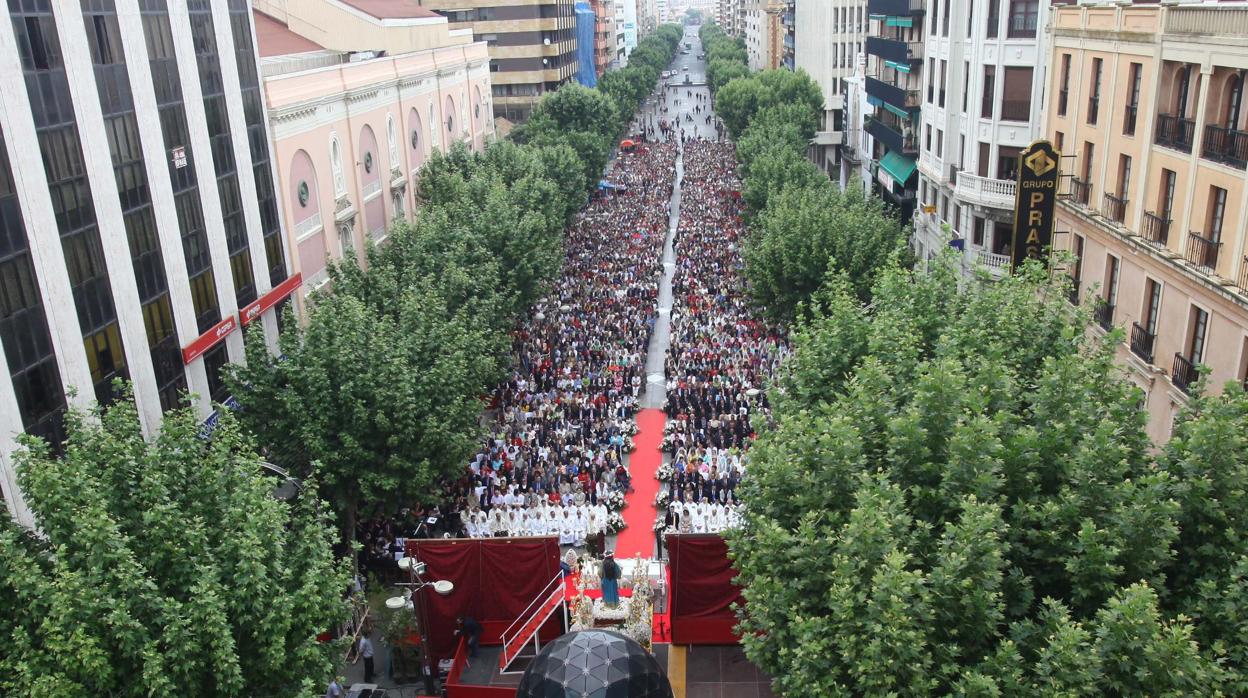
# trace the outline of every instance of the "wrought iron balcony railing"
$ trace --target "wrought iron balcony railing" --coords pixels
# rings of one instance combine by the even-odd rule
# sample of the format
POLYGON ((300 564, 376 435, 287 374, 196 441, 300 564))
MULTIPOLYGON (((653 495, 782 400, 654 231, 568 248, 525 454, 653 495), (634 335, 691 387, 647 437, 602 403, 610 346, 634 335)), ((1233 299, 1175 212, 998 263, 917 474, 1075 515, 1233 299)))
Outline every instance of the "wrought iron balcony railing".
POLYGON ((1166 246, 1168 242, 1169 229, 1172 222, 1170 218, 1164 218, 1152 212, 1145 212, 1143 218, 1143 223, 1141 227, 1141 235, 1148 241, 1161 246, 1166 246))
POLYGON ((1180 353, 1176 353, 1173 361, 1171 377, 1175 386, 1186 393, 1190 393, 1192 387, 1199 381, 1199 372, 1196 366, 1186 357, 1180 353))
POLYGON ((1104 193, 1101 212, 1103 216, 1118 223, 1122 223, 1125 219, 1125 215, 1127 200, 1113 195, 1109 193, 1104 193))
POLYGON ((1157 129, 1155 135, 1155 143, 1164 146, 1185 152, 1190 153, 1193 145, 1195 128, 1194 120, 1167 114, 1159 114, 1157 118, 1157 129))
POLYGON ((1155 341, 1155 335, 1142 326, 1137 322, 1133 322, 1132 325, 1130 339, 1130 345, 1131 351, 1146 362, 1152 364, 1154 356, 1153 354, 1155 341))
POLYGON ((1248 169, 1248 132, 1240 131, 1209 124, 1205 128, 1201 154, 1205 158, 1241 169, 1248 169))
POLYGON ((1210 275, 1216 271, 1221 244, 1220 242, 1210 240, 1193 231, 1189 231, 1186 249, 1186 259, 1210 275))
POLYGON ((1116 305, 1103 302, 1097 306, 1094 314, 1095 319, 1099 326, 1108 331, 1113 328, 1113 321, 1116 305))

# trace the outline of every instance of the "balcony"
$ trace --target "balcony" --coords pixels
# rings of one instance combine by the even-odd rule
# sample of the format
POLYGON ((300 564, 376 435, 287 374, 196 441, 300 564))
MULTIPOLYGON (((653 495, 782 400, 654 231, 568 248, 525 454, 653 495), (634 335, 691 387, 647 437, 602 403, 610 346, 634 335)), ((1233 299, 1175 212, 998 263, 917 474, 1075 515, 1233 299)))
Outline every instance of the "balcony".
POLYGON ((1113 319, 1116 305, 1102 301, 1097 306, 1094 313, 1094 318, 1098 325, 1107 332, 1113 329, 1113 319))
POLYGON ((1013 260, 1007 255, 994 253, 986 249, 976 249, 976 260, 978 265, 985 267, 995 273, 1005 273, 1009 271, 1013 260))
POLYGON ((1208 124, 1205 128, 1202 146, 1202 157, 1221 163, 1240 169, 1248 169, 1248 132, 1239 131, 1208 124))
POLYGON ((875 15, 882 15, 899 17, 924 14, 924 0, 868 0, 867 5, 868 14, 875 15))
POLYGON ((1143 223, 1141 227, 1141 236, 1150 242, 1160 246, 1165 247, 1168 242, 1169 228, 1172 222, 1171 218, 1163 218, 1152 212, 1145 212, 1143 218, 1143 223))
POLYGON ((901 131, 895 126, 875 117, 866 117, 866 131, 885 145, 892 151, 904 154, 916 155, 918 151, 917 139, 913 128, 901 131))
POLYGON ((1029 122, 1031 117, 1030 100, 1003 100, 1000 119, 1004 121, 1029 122))
POLYGON ((875 77, 867 76, 865 80, 867 93, 896 107, 903 109, 918 109, 921 105, 921 96, 918 90, 907 89, 903 87, 892 85, 875 77))
POLYGON ((1194 139, 1194 120, 1167 114, 1160 114, 1157 118, 1157 130, 1155 136, 1155 143, 1187 153, 1191 152, 1194 139))
POLYGON ((1146 362, 1150 364, 1153 362, 1154 354, 1155 335, 1151 333, 1137 322, 1133 322, 1132 325, 1129 342, 1131 351, 1146 362))
POLYGON ((1121 224, 1124 220, 1127 200, 1108 193, 1104 193, 1101 214, 1106 218, 1121 224))
POLYGON ((1199 372, 1196 366, 1186 357, 1180 353, 1176 353, 1173 361, 1171 378, 1174 385, 1185 393, 1190 393, 1192 387, 1199 381, 1199 372))
POLYGON ((1012 39, 1019 38, 1036 38, 1038 14, 1025 14, 1023 15, 1010 15, 1007 37, 1012 39))
POLYGON ((1216 270, 1221 243, 1204 238, 1198 233, 1189 231, 1185 253, 1187 261, 1198 267, 1207 274, 1214 274, 1216 270))
POLYGON ((998 209, 1013 209, 1016 201, 1016 182, 1012 181, 978 176, 966 171, 962 171, 958 173, 954 190, 955 196, 970 203, 998 209))
POLYGON ((1070 196, 1073 201, 1079 205, 1085 208, 1089 206, 1091 186, 1089 182, 1083 181, 1072 177, 1070 183, 1070 196))
POLYGON ((923 42, 909 42, 888 38, 869 36, 866 40, 865 48, 867 53, 895 63, 920 62, 923 58, 923 42))
POLYGON ((824 146, 833 146, 840 145, 843 140, 843 133, 839 131, 817 131, 810 144, 824 146))

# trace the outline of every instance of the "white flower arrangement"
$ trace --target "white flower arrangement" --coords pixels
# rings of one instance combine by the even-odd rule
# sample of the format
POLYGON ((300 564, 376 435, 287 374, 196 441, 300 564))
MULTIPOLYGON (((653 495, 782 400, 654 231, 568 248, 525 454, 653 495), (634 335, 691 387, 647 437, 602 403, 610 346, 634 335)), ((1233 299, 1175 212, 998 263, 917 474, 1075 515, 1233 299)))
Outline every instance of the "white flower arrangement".
POLYGON ((619 598, 619 604, 613 608, 607 606, 601 598, 594 600, 593 611, 593 615, 596 620, 623 621, 629 616, 629 600, 627 597, 619 598))
POLYGON ((625 496, 621 491, 616 490, 608 493, 604 500, 605 505, 610 512, 617 512, 623 509, 626 503, 625 496))
POLYGON ((606 530, 608 534, 616 534, 624 529, 626 526, 625 520, 621 514, 617 512, 609 514, 606 526, 606 530))
POLYGON ((675 474, 673 466, 669 463, 665 463, 660 465, 656 472, 656 478, 662 482, 669 482, 674 478, 675 474))
POLYGON ((667 527, 665 521, 663 517, 656 518, 653 529, 656 534, 661 536, 666 531, 667 527))
POLYGON ((657 493, 654 501, 654 505, 657 509, 661 510, 667 507, 671 501, 671 495, 667 490, 662 490, 657 493))

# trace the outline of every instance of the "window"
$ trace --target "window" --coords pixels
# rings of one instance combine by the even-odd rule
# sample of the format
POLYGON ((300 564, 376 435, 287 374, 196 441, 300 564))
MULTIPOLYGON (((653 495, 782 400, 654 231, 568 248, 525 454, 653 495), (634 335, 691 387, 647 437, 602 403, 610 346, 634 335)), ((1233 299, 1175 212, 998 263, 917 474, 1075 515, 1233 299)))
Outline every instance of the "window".
POLYGON ((1102 71, 1102 58, 1094 58, 1092 62, 1088 110, 1087 119, 1087 123, 1091 125, 1095 125, 1098 118, 1102 71))
POLYGON ((938 128, 936 130, 936 151, 938 156, 943 158, 944 151, 943 136, 943 130, 938 128))
POLYGON ((1116 307, 1118 298, 1118 286, 1121 262, 1119 258, 1112 255, 1107 255, 1107 274, 1105 282, 1105 298, 1106 304, 1110 309, 1111 317, 1113 309, 1116 307))
POLYGON ((1163 168, 1161 181, 1160 202, 1161 217, 1168 220, 1172 218, 1173 205, 1176 185, 1176 172, 1163 168))
POLYGON ((984 245, 985 219, 979 217, 973 216, 972 235, 972 241, 973 245, 981 247, 984 245))
POLYGON ((1191 83, 1191 79, 1192 65, 1186 64, 1179 70, 1178 79, 1178 87, 1175 113, 1179 119, 1184 119, 1186 115, 1191 83))
MULTIPOLYGON (((973 35, 974 21, 974 3, 967 3, 967 27, 966 36, 969 40, 973 35)), ((969 76, 969 70, 967 74, 969 76)))
POLYGON ((1131 135, 1135 134, 1142 79, 1142 64, 1133 62, 1130 66, 1128 89, 1128 102, 1125 110, 1123 130, 1124 135, 1131 135))
POLYGON ((1207 239, 1212 243, 1216 244, 1220 242, 1226 203, 1227 190, 1216 186, 1211 186, 1210 193, 1210 211, 1207 229, 1208 233, 1207 239))
POLYGON ((1082 265, 1084 253, 1085 240, 1083 236, 1075 234, 1074 238, 1073 251, 1074 258, 1072 272, 1072 277, 1075 289, 1077 291, 1081 282, 1082 276, 1082 265))
POLYGON ((354 242, 353 227, 351 223, 345 223, 340 225, 338 230, 340 247, 344 258, 350 253, 354 254, 354 242))
POLYGON ((1236 130, 1239 123, 1242 109, 1244 79, 1244 75, 1242 71, 1233 75, 1228 84, 1224 124, 1226 129, 1236 130))
POLYGON ((942 37, 949 37, 950 13, 950 8, 953 3, 953 0, 947 0, 942 7, 942 37))
POLYGON ((1033 68, 1029 67, 1005 67, 1004 72, 1004 83, 1002 93, 1002 104, 1001 119, 1007 121, 1017 121, 1026 122, 1030 121, 1030 104, 1033 68))
POLYGON ((938 105, 942 108, 944 108, 945 104, 947 81, 947 60, 941 60, 940 65, 940 84, 938 105))
POLYGON ((1060 154, 1064 151, 1064 133, 1060 131, 1055 131, 1054 136, 1054 147, 1056 151, 1060 154))
POLYGON ((981 118, 990 119, 993 117, 994 95, 995 66, 988 65, 984 67, 983 95, 981 109, 981 118))
POLYGON ((1118 186, 1118 192, 1119 196, 1125 202, 1128 198, 1128 192, 1130 183, 1132 162, 1132 157, 1125 155, 1120 155, 1118 186))
POLYGON ((1000 20, 999 13, 999 6, 1000 0, 988 0, 987 35, 988 38, 994 38, 998 37, 1000 20))
MULTIPOLYGON (((969 84, 963 84, 963 96, 961 108, 961 112, 964 114, 968 112, 969 92, 970 94, 969 84)), ((964 82, 970 80, 970 64, 969 61, 964 63, 964 82)))
POLYGON ((1071 59, 1071 54, 1064 52, 1061 56, 1061 62, 1060 85, 1058 95, 1058 103, 1057 108, 1058 116, 1065 116, 1067 112, 1071 59))
POLYGON ((1204 359, 1204 352, 1206 345, 1209 317, 1208 312, 1198 307, 1193 306, 1191 334, 1189 344, 1189 356, 1187 357, 1192 365, 1200 364, 1204 359))
POLYGON ((998 156, 997 179, 1012 181, 1017 180, 1017 170, 1021 151, 1018 147, 1004 146, 998 146, 998 156))
POLYGON ((977 175, 981 177, 988 177, 990 161, 990 145, 984 142, 980 142, 978 148, 977 175))
POLYGON ((388 149, 391 168, 399 168, 399 157, 396 131, 393 117, 387 114, 387 133, 388 149))
POLYGON ((1155 336, 1157 332, 1159 311, 1161 299, 1161 284, 1156 280, 1149 278, 1146 283, 1145 306, 1143 315, 1144 323, 1144 328, 1150 335, 1155 336))
POLYGON ((937 78, 936 67, 936 59, 930 58, 927 72, 927 103, 934 103, 934 91, 937 78))
MULTIPOLYGON (((931 19, 929 35, 936 36, 937 32, 937 26, 939 14, 940 0, 932 0, 932 11, 930 14, 931 19)), ((948 0, 948 2, 952 2, 952 0, 948 0)))
POLYGON ((343 172, 341 151, 339 142, 336 136, 331 136, 331 168, 334 180, 335 192, 336 197, 340 197, 346 194, 345 178, 343 172))
POLYGON ((1085 142, 1084 149, 1083 176, 1083 183, 1090 184, 1092 180, 1095 151, 1095 145, 1091 142, 1085 142))
POLYGON ((1008 38, 1035 38, 1037 29, 1039 8, 1039 0, 1010 0, 1010 12, 1008 38))
POLYGON ((931 153, 932 147, 932 126, 929 124, 925 124, 925 150, 931 153))

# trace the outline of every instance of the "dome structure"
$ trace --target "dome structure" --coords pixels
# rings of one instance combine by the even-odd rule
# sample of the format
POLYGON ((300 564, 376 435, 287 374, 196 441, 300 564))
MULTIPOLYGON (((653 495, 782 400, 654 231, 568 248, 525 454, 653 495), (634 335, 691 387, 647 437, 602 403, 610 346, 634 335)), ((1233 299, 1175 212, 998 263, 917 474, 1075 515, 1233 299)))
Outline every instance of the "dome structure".
POLYGON ((543 648, 524 673, 517 692, 517 698, 672 698, 673 694, 669 681, 656 660, 631 638, 612 630, 590 629, 565 634, 543 648))

